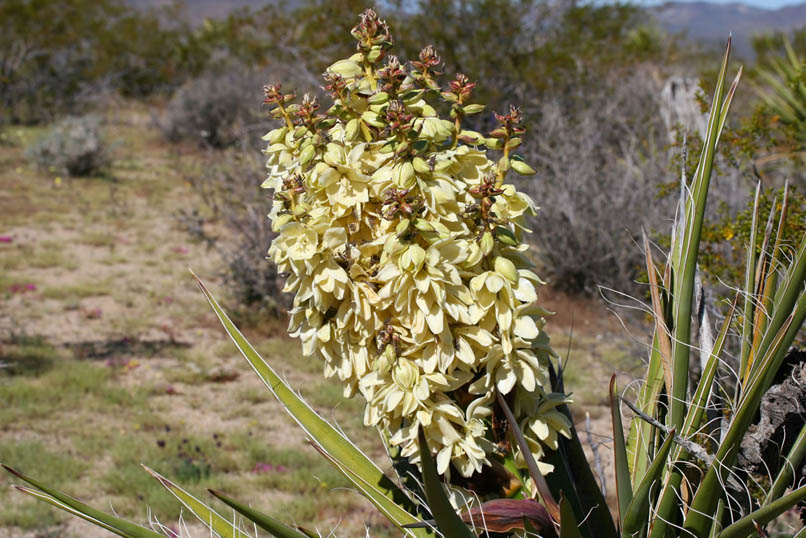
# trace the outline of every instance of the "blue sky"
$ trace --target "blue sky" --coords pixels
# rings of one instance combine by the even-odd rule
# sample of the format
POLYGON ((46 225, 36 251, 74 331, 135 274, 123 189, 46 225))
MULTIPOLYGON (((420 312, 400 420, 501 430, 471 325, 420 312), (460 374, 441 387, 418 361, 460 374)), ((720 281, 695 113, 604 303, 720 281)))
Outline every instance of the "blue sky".
MULTIPOLYGON (((738 0, 741 3, 758 7, 774 9, 776 8, 803 3, 806 0, 738 0)), ((655 5, 665 3, 661 0, 632 0, 632 2, 641 5, 655 5)), ((712 3, 736 3, 737 0, 707 0, 712 3)), ((696 1, 694 0, 676 0, 679 1, 696 1)))

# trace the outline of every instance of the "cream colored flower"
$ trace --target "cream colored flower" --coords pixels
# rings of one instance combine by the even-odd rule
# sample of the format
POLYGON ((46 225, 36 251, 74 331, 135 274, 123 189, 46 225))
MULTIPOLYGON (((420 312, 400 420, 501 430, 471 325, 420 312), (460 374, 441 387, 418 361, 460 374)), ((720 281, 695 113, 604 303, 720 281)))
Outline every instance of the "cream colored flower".
MULTIPOLYGON (((441 119, 416 73, 402 71, 397 61, 360 48, 358 53, 327 68, 327 88, 334 100, 326 115, 319 114, 317 101, 308 97, 297 105, 274 89, 266 94, 274 116, 286 124, 265 135, 268 177, 263 186, 275 192, 270 216, 276 235, 268 254, 287 277, 286 290, 295 294, 288 331, 302 341, 303 355, 323 360, 325 376, 339 378, 346 396, 361 395, 366 401, 364 424, 381 427, 403 456, 418 462, 417 430, 422 427, 435 454, 439 473, 472 476, 501 455, 496 451, 502 433, 491 428, 496 392, 513 396, 514 410, 536 457, 557 446, 558 435, 570 435, 568 420, 556 408, 567 399, 550 393, 548 369, 552 352, 543 328, 545 311, 537 305, 539 280, 529 261, 524 218, 535 210, 535 203, 506 181, 509 159, 488 154, 482 144, 509 152, 508 141, 523 132, 514 108, 492 139, 461 129, 461 117, 441 119)), ((470 94, 466 77, 456 79, 449 102, 463 102, 470 94)), ((371 35, 367 42, 380 40, 381 51, 392 44, 371 35)))

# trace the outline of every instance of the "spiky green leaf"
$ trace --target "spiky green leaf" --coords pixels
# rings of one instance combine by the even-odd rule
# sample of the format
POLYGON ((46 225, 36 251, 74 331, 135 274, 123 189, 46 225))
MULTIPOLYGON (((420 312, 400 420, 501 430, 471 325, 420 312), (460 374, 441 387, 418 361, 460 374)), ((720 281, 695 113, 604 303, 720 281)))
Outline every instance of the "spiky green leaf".
POLYGON ((151 530, 95 509, 60 491, 50 487, 6 465, 1 465, 4 469, 16 477, 34 486, 33 488, 22 486, 14 486, 17 490, 49 503, 75 516, 82 518, 99 527, 125 538, 164 538, 164 536, 151 530))
POLYGON ((306 538, 306 535, 286 525, 266 514, 238 502, 214 490, 208 490, 210 494, 216 497, 259 527, 277 538, 306 538))

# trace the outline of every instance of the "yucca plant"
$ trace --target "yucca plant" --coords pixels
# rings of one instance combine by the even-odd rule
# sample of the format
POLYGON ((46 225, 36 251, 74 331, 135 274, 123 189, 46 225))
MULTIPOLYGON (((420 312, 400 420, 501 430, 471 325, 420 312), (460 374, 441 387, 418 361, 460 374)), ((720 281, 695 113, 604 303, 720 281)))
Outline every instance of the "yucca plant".
POLYGON ((806 143, 806 65, 803 58, 799 57, 793 48, 789 39, 785 37, 784 42, 785 55, 770 58, 770 68, 763 68, 758 71, 758 76, 763 85, 756 85, 756 92, 769 110, 798 143, 806 143))
MULTIPOLYGON (((780 225, 775 239, 754 222, 743 285, 715 340, 704 329, 695 337, 691 332, 700 237, 715 152, 739 77, 726 89, 728 46, 714 94, 708 132, 695 176, 681 180, 681 201, 665 266, 657 267, 647 241, 645 245, 655 327, 647 374, 635 404, 620 396, 614 378, 610 386, 618 499, 617 517, 611 517, 572 423, 561 370, 542 331, 543 323, 523 240, 523 217, 531 202, 505 181, 508 171, 532 172, 514 153, 523 130, 517 108, 497 117, 500 125, 488 136, 462 129, 462 116, 481 111, 481 106, 467 102, 473 84, 460 75, 442 92, 437 81, 438 56, 430 47, 407 70, 387 54, 392 41, 385 24, 368 10, 355 30, 358 53, 331 66, 326 76, 335 105, 320 116, 317 102, 307 97, 297 104, 277 86, 266 87, 267 101, 282 125, 267 135, 270 173, 267 185, 276 191, 272 217, 278 236, 269 253, 289 277, 288 290, 296 292, 291 323, 307 355, 324 359, 326 374, 339 377, 348 397, 358 393, 367 400, 366 424, 378 427, 399 474, 390 478, 340 431, 313 411, 249 344, 201 281, 198 285, 235 344, 263 382, 307 434, 312 444, 406 536, 472 537, 501 535, 583 537, 749 536, 806 497, 806 487, 786 493, 806 450, 805 428, 754 511, 743 513, 731 501, 730 487, 741 481, 737 460, 739 446, 806 315, 806 236, 795 249, 783 244, 780 225), (727 360, 731 328, 737 328, 739 355, 734 391, 715 381, 727 360), (692 348, 700 354, 704 366, 696 386, 689 387, 692 348), (622 400, 635 410, 626 440, 620 409, 622 400), (452 119, 441 119, 428 98, 446 99, 452 119), (502 154, 493 162, 484 147, 502 154)), ((210 491, 240 515, 227 519, 164 477, 148 471, 217 537, 252 537, 258 528, 280 538, 316 536, 309 525, 291 526, 219 492, 210 491)), ((5 468, 30 486, 15 487, 126 538, 158 537, 161 533, 96 510, 9 467, 5 468)))

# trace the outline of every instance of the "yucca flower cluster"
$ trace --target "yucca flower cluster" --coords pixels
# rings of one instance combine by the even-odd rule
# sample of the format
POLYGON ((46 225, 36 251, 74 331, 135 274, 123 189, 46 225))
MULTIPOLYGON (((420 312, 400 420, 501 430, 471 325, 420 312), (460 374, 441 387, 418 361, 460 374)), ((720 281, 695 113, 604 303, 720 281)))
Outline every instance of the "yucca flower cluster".
POLYGON ((335 103, 323 113, 316 98, 283 93, 279 85, 265 87, 266 102, 282 126, 266 134, 269 176, 263 186, 274 190, 271 224, 278 235, 268 253, 280 271, 288 275, 285 291, 295 293, 289 331, 302 341, 304 356, 322 358, 326 376, 339 376, 348 398, 359 392, 366 399, 365 424, 380 427, 401 455, 418 462, 417 430, 422 424, 442 475, 454 468, 467 478, 509 449, 500 411, 496 412, 496 390, 508 397, 539 460, 545 446, 556 449, 558 433, 570 437, 568 419, 554 408, 568 399, 549 390, 548 360, 552 352, 543 328, 545 311, 537 305, 536 286, 541 283, 526 255, 524 217, 536 209, 532 200, 505 181, 510 170, 527 176, 535 173, 515 152, 524 130, 521 113, 515 106, 495 117, 499 126, 486 136, 462 127, 464 117, 483 112, 484 106, 470 102, 475 84, 459 73, 443 90, 437 80, 442 63, 433 47, 423 48, 418 60, 404 65, 390 53, 393 41, 386 24, 368 9, 352 32, 358 43, 357 53, 327 68, 325 88, 335 103), (450 108, 450 119, 441 118, 434 106, 450 108), (493 161, 487 150, 501 152, 493 161))

